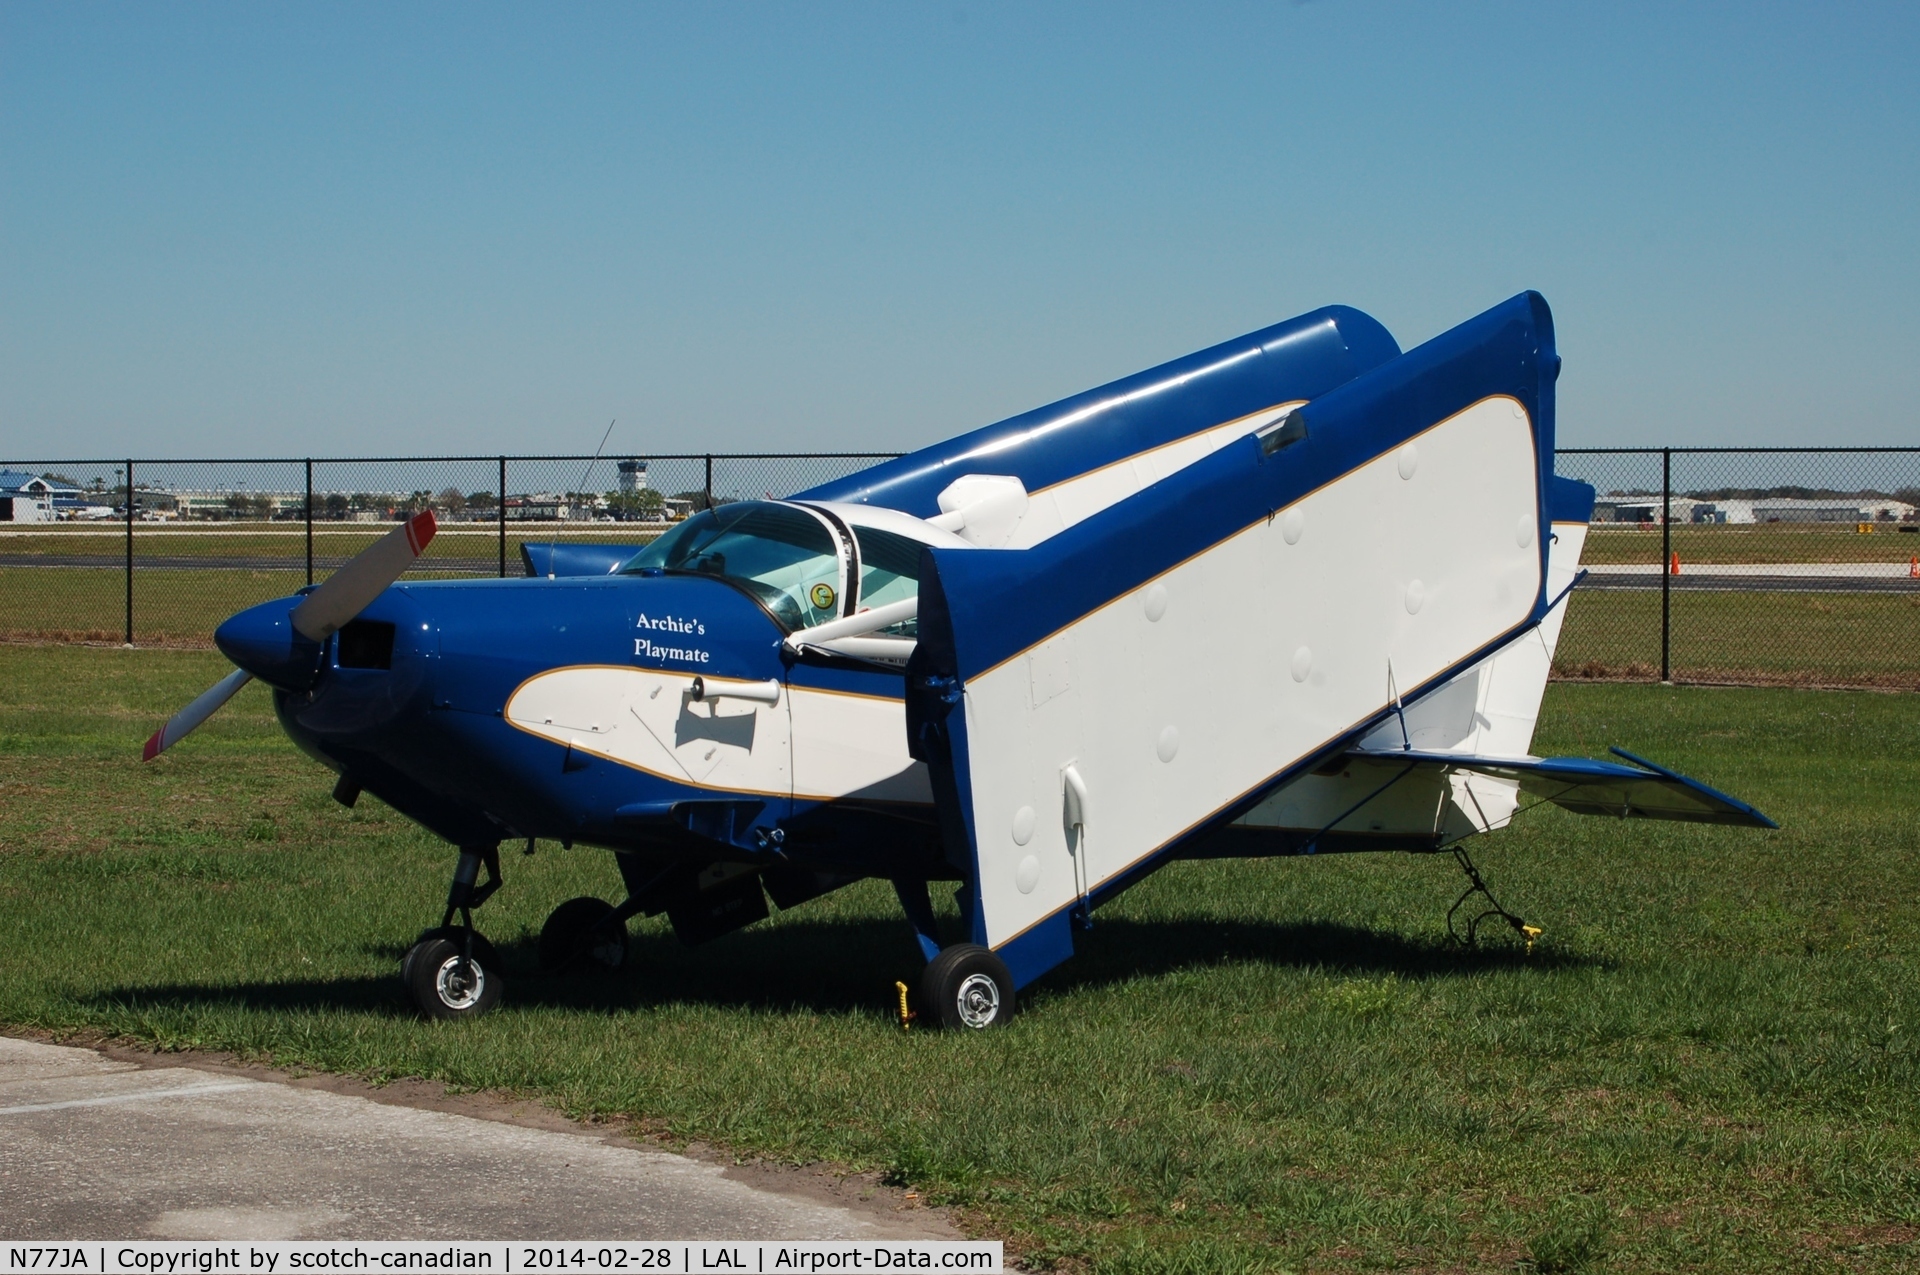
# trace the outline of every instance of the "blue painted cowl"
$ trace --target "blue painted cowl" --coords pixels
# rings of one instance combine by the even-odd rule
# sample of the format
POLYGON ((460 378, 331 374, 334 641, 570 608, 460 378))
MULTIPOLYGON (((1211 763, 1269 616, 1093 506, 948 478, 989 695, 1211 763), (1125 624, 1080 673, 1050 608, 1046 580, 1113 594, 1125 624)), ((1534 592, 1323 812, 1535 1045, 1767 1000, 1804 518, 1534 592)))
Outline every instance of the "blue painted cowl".
POLYGON ((290 692, 312 688, 320 674, 323 646, 296 632, 289 617, 299 598, 283 598, 249 608, 226 619, 215 632, 215 642, 220 651, 237 666, 270 685, 290 692))

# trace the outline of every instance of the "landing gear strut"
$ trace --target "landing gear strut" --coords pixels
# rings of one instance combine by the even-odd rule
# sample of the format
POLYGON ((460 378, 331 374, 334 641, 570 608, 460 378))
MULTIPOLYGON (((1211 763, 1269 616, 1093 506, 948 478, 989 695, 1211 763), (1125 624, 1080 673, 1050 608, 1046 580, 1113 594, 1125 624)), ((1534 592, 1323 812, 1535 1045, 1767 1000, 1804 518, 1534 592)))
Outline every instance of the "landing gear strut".
POLYGON ((505 986, 500 960, 493 946, 473 929, 471 913, 498 889, 502 882, 497 845, 462 848, 441 925, 422 934, 401 960, 401 977, 406 990, 423 1016, 442 1019, 474 1017, 497 1005, 505 986), (487 870, 487 880, 476 883, 483 864, 487 870), (453 924, 457 912, 461 924, 453 924))
MULTIPOLYGON (((979 1030, 1005 1024, 1015 1011, 1016 989, 1011 973, 1000 957, 988 948, 968 942, 942 947, 926 881, 896 878, 893 886, 928 962, 920 978, 919 1001, 921 1014, 941 1027, 954 1030, 979 1030)), ((956 897, 965 913, 965 894, 956 897)))

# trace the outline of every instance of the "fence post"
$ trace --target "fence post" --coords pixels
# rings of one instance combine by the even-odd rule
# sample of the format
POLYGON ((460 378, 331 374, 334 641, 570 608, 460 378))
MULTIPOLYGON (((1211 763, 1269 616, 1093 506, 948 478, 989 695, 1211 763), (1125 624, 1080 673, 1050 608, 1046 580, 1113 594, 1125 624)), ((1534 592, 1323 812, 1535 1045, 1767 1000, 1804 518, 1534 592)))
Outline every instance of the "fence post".
POLYGON ((135 515, 134 478, 133 460, 129 457, 126 462, 126 490, 127 500, 125 534, 125 587, 124 642, 130 648, 134 642, 133 613, 134 527, 135 515))
POLYGON ((498 459, 497 498, 497 534, 498 576, 503 579, 506 575, 506 472, 507 458, 502 454, 498 459))
POLYGON ((1660 569, 1662 585, 1661 596, 1661 683, 1672 683, 1670 652, 1670 608, 1672 551, 1671 546, 1672 483, 1671 478, 1671 460, 1672 448, 1662 448, 1663 464, 1662 495, 1662 547, 1660 569))
POLYGON ((310 457, 305 460, 305 533, 306 585, 310 587, 314 583, 313 572, 313 463, 310 457))
POLYGON ((713 506, 713 458, 712 454, 705 454, 704 507, 710 510, 713 506))

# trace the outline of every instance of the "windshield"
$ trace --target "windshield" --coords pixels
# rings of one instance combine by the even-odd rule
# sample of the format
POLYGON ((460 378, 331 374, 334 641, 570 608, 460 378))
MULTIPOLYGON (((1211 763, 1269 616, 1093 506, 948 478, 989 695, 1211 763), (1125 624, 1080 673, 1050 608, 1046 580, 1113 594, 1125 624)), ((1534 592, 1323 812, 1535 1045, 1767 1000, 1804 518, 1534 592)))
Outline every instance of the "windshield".
MULTIPOLYGON (((920 553, 924 546, 919 542, 897 534, 869 527, 855 526, 853 531, 859 547, 861 584, 859 604, 862 609, 873 609, 917 596, 920 553)), ((917 637, 917 617, 905 620, 881 631, 885 636, 917 637)))
POLYGON ((644 548, 620 569, 624 575, 649 570, 717 576, 745 589, 761 601, 787 627, 798 630, 838 617, 840 564, 834 539, 820 519, 792 506, 763 502, 737 502, 697 513, 644 548))

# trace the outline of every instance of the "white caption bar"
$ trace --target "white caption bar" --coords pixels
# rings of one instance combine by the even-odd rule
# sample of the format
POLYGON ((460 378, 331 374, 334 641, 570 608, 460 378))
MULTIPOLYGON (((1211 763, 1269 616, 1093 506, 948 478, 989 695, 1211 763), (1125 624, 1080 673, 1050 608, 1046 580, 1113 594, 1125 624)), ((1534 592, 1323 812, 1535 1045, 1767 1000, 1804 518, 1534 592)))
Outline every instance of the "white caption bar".
POLYGON ((57 1243, 9 1242, 0 1245, 0 1275, 34 1272, 99 1275, 285 1275, 289 1272, 474 1272, 483 1275, 538 1275, 542 1272, 591 1275, 696 1275, 732 1273, 952 1271, 1001 1273, 1005 1268, 1001 1241, 733 1241, 652 1242, 590 1241, 543 1242, 359 1241, 93 1241, 57 1243))

